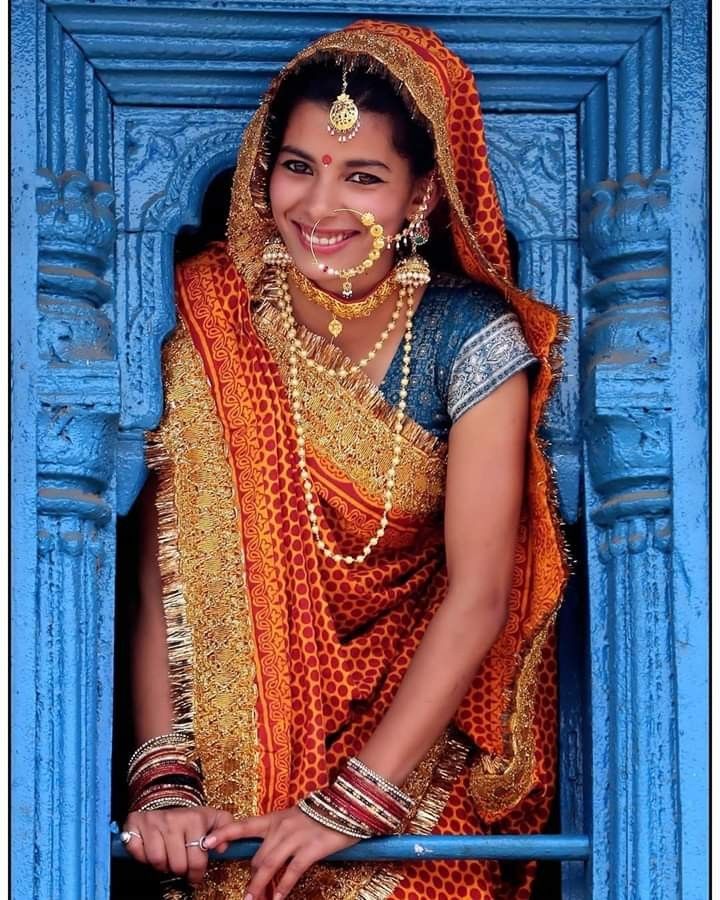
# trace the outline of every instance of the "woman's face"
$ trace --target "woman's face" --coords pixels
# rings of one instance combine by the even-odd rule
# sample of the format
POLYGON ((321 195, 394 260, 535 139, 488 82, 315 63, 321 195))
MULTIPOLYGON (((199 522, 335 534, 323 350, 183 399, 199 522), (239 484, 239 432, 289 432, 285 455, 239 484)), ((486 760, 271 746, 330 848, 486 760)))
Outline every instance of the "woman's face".
MULTIPOLYGON (((357 216, 342 209, 372 212, 387 236, 397 233, 418 206, 426 182, 420 183, 413 178, 408 160, 398 154, 392 142, 392 122, 387 115, 361 111, 359 131, 352 140, 342 143, 328 132, 328 108, 315 102, 300 101, 291 112, 278 156, 271 174, 269 188, 272 213, 280 235, 300 271, 322 287, 335 293, 341 292, 338 277, 322 272, 314 261, 310 249, 310 235, 316 222, 313 245, 318 262, 339 270, 356 266, 366 258, 372 248, 372 238, 357 216)), ((371 269, 352 280, 355 295, 367 293, 393 266, 393 251, 383 250, 371 269)))

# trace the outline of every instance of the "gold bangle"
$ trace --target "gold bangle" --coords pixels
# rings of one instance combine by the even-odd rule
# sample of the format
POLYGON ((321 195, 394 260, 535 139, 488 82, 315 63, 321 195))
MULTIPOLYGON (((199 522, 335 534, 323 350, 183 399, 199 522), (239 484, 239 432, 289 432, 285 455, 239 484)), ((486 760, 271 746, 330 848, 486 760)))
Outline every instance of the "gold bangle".
POLYGON ((358 828, 342 825, 331 820, 316 810, 304 799, 299 801, 298 808, 307 816, 326 827, 345 835, 362 839, 372 836, 358 828))

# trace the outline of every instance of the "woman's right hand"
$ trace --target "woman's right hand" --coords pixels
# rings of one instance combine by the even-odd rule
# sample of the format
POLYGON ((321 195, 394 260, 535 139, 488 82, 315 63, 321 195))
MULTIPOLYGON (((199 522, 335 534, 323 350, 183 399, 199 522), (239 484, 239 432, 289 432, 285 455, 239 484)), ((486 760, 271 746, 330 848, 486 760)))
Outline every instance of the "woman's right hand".
POLYGON ((139 862, 149 864, 159 871, 185 877, 191 885, 199 885, 203 879, 208 865, 208 853, 197 846, 186 847, 188 843, 199 841, 215 828, 234 822, 232 813, 209 807, 172 808, 143 812, 131 812, 123 825, 123 832, 136 832, 125 846, 130 855, 139 862))

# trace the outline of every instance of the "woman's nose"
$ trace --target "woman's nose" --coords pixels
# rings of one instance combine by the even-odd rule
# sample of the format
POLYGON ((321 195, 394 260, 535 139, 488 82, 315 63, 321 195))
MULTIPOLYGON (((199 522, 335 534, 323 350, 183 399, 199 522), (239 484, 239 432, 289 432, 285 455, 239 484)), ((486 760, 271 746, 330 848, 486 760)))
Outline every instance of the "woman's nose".
POLYGON ((311 224, 324 218, 331 214, 333 209, 338 207, 342 204, 335 202, 334 191, 330 181, 320 177, 314 177, 311 185, 305 199, 305 210, 311 224))

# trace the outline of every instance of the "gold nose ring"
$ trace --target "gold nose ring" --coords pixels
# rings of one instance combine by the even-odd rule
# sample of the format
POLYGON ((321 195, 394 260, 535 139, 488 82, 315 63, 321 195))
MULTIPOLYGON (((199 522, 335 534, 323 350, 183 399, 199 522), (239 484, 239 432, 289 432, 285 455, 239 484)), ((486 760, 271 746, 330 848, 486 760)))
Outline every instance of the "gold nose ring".
POLYGON ((363 226, 367 228, 373 239, 373 245, 366 259, 356 266, 340 270, 320 262, 317 258, 314 247, 315 233, 321 221, 328 216, 323 216, 314 223, 310 236, 310 250, 315 264, 323 273, 332 275, 342 280, 342 296, 348 298, 352 298, 352 286, 351 279, 369 270, 379 258, 382 251, 386 246, 383 226, 375 220, 374 214, 369 211, 364 212, 351 208, 335 208, 328 215, 339 212, 349 212, 357 216, 363 226))

